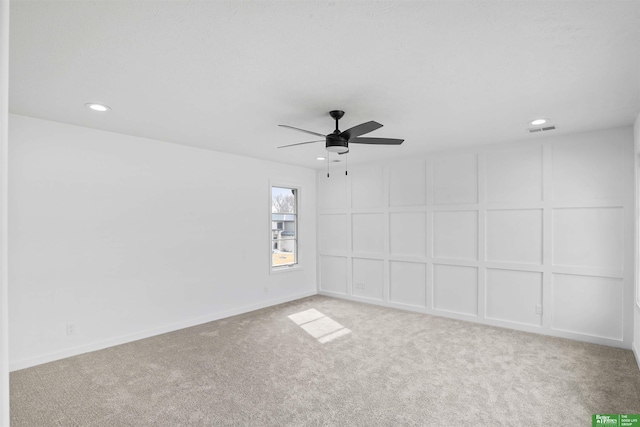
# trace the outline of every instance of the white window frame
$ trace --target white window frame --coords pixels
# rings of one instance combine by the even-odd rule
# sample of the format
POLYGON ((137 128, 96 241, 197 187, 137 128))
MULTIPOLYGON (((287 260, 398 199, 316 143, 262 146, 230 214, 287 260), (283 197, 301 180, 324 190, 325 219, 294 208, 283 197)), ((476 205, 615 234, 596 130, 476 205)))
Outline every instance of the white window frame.
POLYGON ((276 274, 295 271, 302 269, 302 255, 300 247, 300 233, 302 194, 302 188, 300 185, 277 181, 270 181, 268 189, 268 242, 269 240, 268 263, 270 274, 276 274), (272 263, 273 238, 272 233, 272 191, 273 187, 293 189, 296 194, 296 229, 295 233, 296 257, 296 263, 280 266, 273 266, 272 263))

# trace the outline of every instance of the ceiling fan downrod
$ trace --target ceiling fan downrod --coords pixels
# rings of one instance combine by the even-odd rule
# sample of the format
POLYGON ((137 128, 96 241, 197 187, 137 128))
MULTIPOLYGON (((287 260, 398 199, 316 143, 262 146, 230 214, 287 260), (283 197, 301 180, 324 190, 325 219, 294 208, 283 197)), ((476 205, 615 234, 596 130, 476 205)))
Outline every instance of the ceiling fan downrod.
POLYGON ((336 127, 334 133, 334 134, 338 134, 340 133, 339 128, 339 120, 344 116, 345 112, 341 110, 333 110, 329 112, 330 116, 335 119, 336 127))

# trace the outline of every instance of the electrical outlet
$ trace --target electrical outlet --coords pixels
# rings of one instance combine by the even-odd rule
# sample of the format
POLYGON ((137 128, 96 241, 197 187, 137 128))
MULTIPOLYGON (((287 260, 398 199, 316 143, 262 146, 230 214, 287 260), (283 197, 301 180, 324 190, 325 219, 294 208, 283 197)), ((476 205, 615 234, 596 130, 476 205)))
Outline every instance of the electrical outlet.
POLYGON ((355 282, 355 288, 358 289, 364 289, 364 282, 355 282))
POLYGON ((67 336, 71 336, 76 335, 76 328, 74 324, 70 323, 66 325, 66 328, 67 336))
POLYGON ((542 305, 538 304, 536 304, 535 309, 535 313, 539 315, 543 314, 542 313, 542 305))
POLYGON ((265 286, 264 288, 264 292, 266 295, 269 291, 269 288, 265 286))

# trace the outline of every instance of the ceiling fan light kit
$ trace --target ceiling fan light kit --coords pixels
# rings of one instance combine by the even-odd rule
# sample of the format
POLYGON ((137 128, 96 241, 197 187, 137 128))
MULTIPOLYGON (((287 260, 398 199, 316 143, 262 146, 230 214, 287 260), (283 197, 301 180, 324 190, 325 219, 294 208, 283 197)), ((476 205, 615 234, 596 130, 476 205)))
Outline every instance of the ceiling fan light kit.
MULTIPOLYGON (((349 152, 349 143, 362 144, 389 145, 399 145, 403 143, 404 139, 380 138, 364 138, 360 136, 371 132, 383 126, 383 125, 374 121, 369 121, 353 127, 342 132, 339 129, 339 120, 346 114, 341 110, 334 110, 329 112, 329 115, 335 120, 336 126, 335 130, 327 135, 287 125, 279 125, 279 126, 295 130, 317 136, 324 137, 325 146, 327 151, 340 154, 345 154, 349 152)), ((285 148, 300 145, 321 142, 323 140, 317 140, 281 146, 277 148, 285 148)))
POLYGON ((343 139, 339 139, 339 137, 334 137, 331 135, 327 135, 326 149, 330 152, 334 152, 339 154, 343 154, 349 151, 347 141, 343 139))

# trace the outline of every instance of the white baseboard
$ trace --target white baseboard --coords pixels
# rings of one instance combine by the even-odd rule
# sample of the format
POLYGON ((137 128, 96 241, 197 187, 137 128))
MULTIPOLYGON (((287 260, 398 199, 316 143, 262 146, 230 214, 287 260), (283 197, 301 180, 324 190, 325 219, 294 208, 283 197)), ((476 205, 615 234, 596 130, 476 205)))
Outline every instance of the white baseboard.
MULTIPOLYGON (((319 294, 337 298, 411 311, 469 321, 476 323, 484 324, 546 335, 554 336, 616 347, 626 348, 621 343, 602 340, 583 339, 567 336, 556 331, 551 333, 517 325, 504 325, 497 322, 475 318, 471 319, 467 316, 432 311, 425 308, 408 306, 365 298, 361 298, 322 290, 318 292, 311 291, 266 301, 200 317, 177 323, 108 339, 72 348, 46 354, 27 359, 10 362, 9 368, 11 372, 66 358, 119 345, 186 328, 233 316, 319 294)), ((640 343, 635 343, 630 344, 640 370, 640 343)))
POLYGON ((318 294, 315 290, 285 297, 269 300, 254 304, 203 316, 188 320, 130 334, 128 334, 67 349, 9 363, 9 368, 11 372, 70 357, 115 346, 190 327, 233 316, 280 304, 318 294))
MULTIPOLYGON (((586 335, 555 329, 541 327, 489 318, 485 318, 423 307, 413 306, 374 299, 366 298, 329 291, 321 290, 317 294, 343 299, 413 312, 465 321, 491 326, 555 337, 619 348, 630 349, 631 345, 630 343, 612 339, 590 335, 586 335)), ((636 358, 640 357, 640 353, 636 352, 636 358)))

